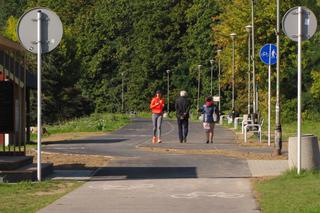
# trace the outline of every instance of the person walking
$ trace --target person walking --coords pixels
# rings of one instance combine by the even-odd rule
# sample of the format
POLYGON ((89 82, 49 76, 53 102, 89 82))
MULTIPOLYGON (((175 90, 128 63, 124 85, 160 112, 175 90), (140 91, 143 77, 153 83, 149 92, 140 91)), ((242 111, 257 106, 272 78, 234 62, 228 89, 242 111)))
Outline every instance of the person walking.
POLYGON ((208 144, 210 140, 210 143, 213 143, 214 131, 214 127, 215 123, 213 123, 217 120, 217 116, 219 115, 216 114, 217 110, 212 100, 212 98, 211 96, 207 96, 205 100, 205 104, 201 107, 199 111, 203 114, 203 127, 205 131, 206 135, 206 143, 208 144))
POLYGON ((163 110, 165 103, 164 98, 163 100, 161 92, 159 89, 156 93, 155 97, 151 100, 150 107, 150 108, 152 111, 152 116, 153 130, 153 134, 152 143, 161 143, 161 127, 163 115, 163 110))
POLYGON ((185 143, 187 142, 188 128, 188 123, 190 107, 190 103, 188 99, 187 98, 187 92, 185 91, 181 91, 180 93, 180 97, 177 98, 175 104, 176 114, 178 126, 179 133, 179 137, 180 143, 185 143))

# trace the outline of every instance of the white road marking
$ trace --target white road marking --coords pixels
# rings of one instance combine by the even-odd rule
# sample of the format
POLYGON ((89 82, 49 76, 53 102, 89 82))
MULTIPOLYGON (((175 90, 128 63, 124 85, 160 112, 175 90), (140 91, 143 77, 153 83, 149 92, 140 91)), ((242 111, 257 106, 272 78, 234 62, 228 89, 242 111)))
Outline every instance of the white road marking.
POLYGON ((64 150, 79 150, 79 149, 83 150, 86 148, 84 147, 54 147, 50 146, 49 149, 64 150))
POLYGON ((114 185, 107 184, 103 185, 93 185, 88 187, 93 189, 108 190, 127 190, 142 189, 153 188, 154 186, 154 184, 144 184, 128 185, 114 185))
POLYGON ((172 198, 183 199, 191 199, 201 197, 215 197, 219 198, 234 199, 241 198, 245 196, 243 194, 235 193, 217 192, 191 192, 193 193, 181 194, 177 194, 171 195, 172 198))

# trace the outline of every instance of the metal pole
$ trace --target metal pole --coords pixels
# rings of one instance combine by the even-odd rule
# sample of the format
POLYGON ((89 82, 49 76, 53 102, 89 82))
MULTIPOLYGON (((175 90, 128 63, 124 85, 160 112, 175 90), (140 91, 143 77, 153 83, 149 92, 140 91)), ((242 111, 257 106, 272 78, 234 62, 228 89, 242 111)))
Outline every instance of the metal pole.
POLYGON ((123 114, 124 110, 124 73, 123 72, 121 73, 122 77, 122 86, 121 101, 121 110, 123 114))
POLYGON ((256 91, 256 85, 255 68, 255 36, 254 19, 254 0, 251 0, 252 4, 252 23, 251 22, 252 28, 252 69, 253 87, 253 98, 254 96, 253 103, 253 113, 255 113, 257 112, 256 91))
POLYGON ((167 112, 169 112, 169 108, 170 94, 170 85, 169 87, 170 83, 170 70, 167 70, 167 112))
POLYGON ((201 65, 198 65, 198 89, 197 104, 197 109, 199 109, 199 105, 200 91, 200 77, 201 77, 200 73, 201 65))
POLYGON ((301 66, 301 56, 302 32, 302 7, 298 7, 298 101, 297 105, 298 110, 297 115, 297 144, 297 173, 300 174, 301 168, 301 79, 302 76, 301 71, 302 73, 301 66))
POLYGON ((271 143, 271 43, 269 46, 269 58, 268 75, 268 144, 270 147, 271 143))
POLYGON ((232 111, 235 110, 235 41, 234 37, 232 37, 233 43, 232 58, 232 111))
POLYGON ((220 86, 221 87, 220 83, 221 67, 221 61, 220 56, 221 50, 218 50, 218 69, 219 69, 218 73, 219 71, 218 76, 218 87, 219 103, 219 112, 221 112, 221 90, 220 86))
POLYGON ((215 61, 211 60, 210 59, 211 67, 211 76, 210 81, 211 91, 210 89, 211 92, 210 93, 212 97, 213 93, 213 62, 215 61))
POLYGON ((251 108, 251 97, 250 99, 251 93, 251 37, 250 33, 252 28, 253 27, 249 25, 245 28, 247 28, 248 36, 248 115, 250 114, 251 108))
POLYGON ((277 36, 276 34, 277 40, 277 62, 276 69, 277 67, 276 74, 276 119, 275 138, 275 146, 277 155, 281 155, 282 145, 282 131, 280 117, 280 0, 277 0, 277 36))
POLYGON ((37 89, 38 87, 37 96, 37 102, 38 106, 37 111, 37 126, 38 124, 37 133, 37 177, 38 181, 41 181, 41 110, 41 62, 42 46, 41 41, 42 43, 41 32, 41 19, 42 13, 40 9, 37 13, 37 40, 38 38, 37 45, 37 73, 38 76, 37 81, 37 89))

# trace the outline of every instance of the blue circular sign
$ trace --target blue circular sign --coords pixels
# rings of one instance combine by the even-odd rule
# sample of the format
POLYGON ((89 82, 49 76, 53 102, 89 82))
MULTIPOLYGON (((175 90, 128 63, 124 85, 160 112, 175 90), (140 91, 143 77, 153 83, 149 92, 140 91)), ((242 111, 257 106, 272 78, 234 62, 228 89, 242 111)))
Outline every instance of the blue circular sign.
POLYGON ((277 63, 277 49, 276 45, 272 44, 267 44, 263 46, 260 51, 260 58, 262 62, 268 65, 272 65, 277 63))

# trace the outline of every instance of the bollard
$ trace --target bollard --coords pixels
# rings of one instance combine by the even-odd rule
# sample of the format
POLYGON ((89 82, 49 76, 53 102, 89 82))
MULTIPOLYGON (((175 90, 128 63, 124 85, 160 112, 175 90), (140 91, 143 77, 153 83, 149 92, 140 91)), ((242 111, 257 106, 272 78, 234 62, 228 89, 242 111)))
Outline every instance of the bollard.
MULTIPOLYGON (((318 140, 316 136, 312 135, 305 135, 301 136, 301 169, 305 169, 307 170, 320 168, 320 157, 318 140)), ((292 169, 297 167, 297 137, 289 137, 288 152, 288 160, 289 168, 292 169)))

